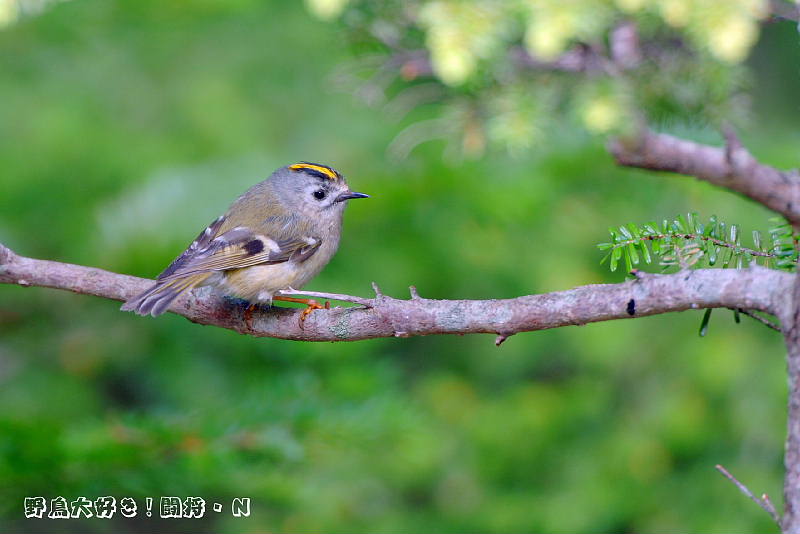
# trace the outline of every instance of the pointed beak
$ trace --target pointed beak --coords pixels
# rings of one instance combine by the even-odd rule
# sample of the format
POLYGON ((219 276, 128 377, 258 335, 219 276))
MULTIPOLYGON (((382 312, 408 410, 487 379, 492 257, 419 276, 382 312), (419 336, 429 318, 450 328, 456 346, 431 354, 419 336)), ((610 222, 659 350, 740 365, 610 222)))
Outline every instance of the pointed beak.
POLYGON ((352 199, 365 198, 369 198, 369 195, 362 193, 349 191, 339 195, 334 202, 340 202, 352 199))

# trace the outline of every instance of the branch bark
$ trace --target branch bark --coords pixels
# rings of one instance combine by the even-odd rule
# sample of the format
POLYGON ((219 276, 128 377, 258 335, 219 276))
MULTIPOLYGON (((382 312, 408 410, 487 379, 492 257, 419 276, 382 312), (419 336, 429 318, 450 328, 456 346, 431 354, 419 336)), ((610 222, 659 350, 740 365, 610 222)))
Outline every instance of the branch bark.
POLYGON ((800 7, 798 7, 796 3, 783 0, 769 0, 769 7, 771 14, 775 17, 797 22, 800 21, 800 7))
MULTIPOLYGON (((793 275, 759 267, 743 270, 697 270, 664 275, 638 273, 637 279, 617 284, 590 285, 564 291, 506 299, 480 300, 435 300, 422 298, 413 291, 411 300, 399 300, 378 293, 375 298, 364 301, 365 306, 314 311, 301 327, 298 320, 301 310, 277 307, 246 314, 246 306, 207 291, 196 291, 177 300, 169 310, 197 323, 218 326, 254 336, 313 341, 348 341, 384 337, 403 337, 442 334, 494 333, 504 339, 516 333, 603 321, 646 316, 691 309, 724 307, 757 310, 785 318, 793 280, 793 275)), ((0 283, 55 288, 117 300, 124 300, 147 288, 153 281, 83 266, 28 258, 17 255, 0 244, 0 283)))
POLYGON ((796 226, 800 224, 800 173, 796 170, 782 171, 758 162, 743 146, 731 131, 726 132, 726 147, 714 147, 651 131, 645 129, 640 135, 629 138, 612 140, 609 148, 618 164, 650 170, 673 172, 694 177, 744 195, 782 215, 796 226))
POLYGON ((787 432, 784 461, 786 472, 784 480, 784 513, 782 521, 782 532, 786 534, 800 534, 800 305, 800 277, 796 277, 792 292, 793 300, 790 306, 790 315, 784 323, 785 337, 785 342, 787 349, 788 382, 789 386, 788 403, 787 432))

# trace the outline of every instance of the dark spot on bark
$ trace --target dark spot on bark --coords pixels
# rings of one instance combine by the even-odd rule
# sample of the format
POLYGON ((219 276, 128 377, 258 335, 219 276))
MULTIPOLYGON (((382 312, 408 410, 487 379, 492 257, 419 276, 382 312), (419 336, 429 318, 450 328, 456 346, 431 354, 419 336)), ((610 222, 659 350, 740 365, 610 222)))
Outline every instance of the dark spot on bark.
POLYGON ((264 250, 264 244, 261 240, 257 239, 253 239, 245 244, 244 248, 249 255, 254 255, 259 253, 264 250))
POLYGON ((627 304, 627 313, 632 316, 634 316, 636 312, 635 308, 636 304, 634 299, 630 299, 628 303, 627 304))

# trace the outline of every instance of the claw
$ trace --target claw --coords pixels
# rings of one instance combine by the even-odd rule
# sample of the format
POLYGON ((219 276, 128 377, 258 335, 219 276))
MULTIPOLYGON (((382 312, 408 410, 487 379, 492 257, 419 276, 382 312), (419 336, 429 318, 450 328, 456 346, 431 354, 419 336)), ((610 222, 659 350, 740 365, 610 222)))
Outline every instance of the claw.
POLYGON ((258 308, 257 304, 253 304, 251 303, 246 309, 244 313, 244 320, 248 330, 253 331, 252 322, 252 316, 254 311, 258 308))
POLYGON ((320 309, 330 309, 330 303, 326 301, 325 305, 321 305, 315 300, 311 299, 307 299, 306 306, 307 304, 307 308, 303 310, 300 316, 299 321, 299 325, 302 329, 304 326, 304 322, 309 315, 315 310, 320 309))
POLYGON ((322 305, 314 299, 307 299, 282 296, 276 296, 272 299, 288 302, 292 302, 304 304, 308 307, 302 311, 299 320, 299 325, 301 329, 304 328, 304 323, 307 318, 314 310, 321 309, 330 309, 330 302, 326 301, 324 305, 322 305))

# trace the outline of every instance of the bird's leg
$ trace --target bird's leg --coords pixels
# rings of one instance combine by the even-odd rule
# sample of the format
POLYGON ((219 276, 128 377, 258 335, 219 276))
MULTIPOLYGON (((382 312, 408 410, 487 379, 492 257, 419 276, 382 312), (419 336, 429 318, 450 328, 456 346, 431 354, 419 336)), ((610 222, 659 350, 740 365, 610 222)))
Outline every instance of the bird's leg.
POLYGON ((244 313, 244 320, 248 330, 253 331, 252 324, 252 316, 254 311, 259 308, 258 304, 254 303, 250 303, 247 307, 244 313))
POLYGON ((307 307, 301 314, 299 321, 300 327, 302 328, 305 320, 315 309, 330 309, 330 302, 326 301, 324 305, 322 305, 314 299, 297 298, 277 295, 272 298, 275 300, 305 304, 307 307))

